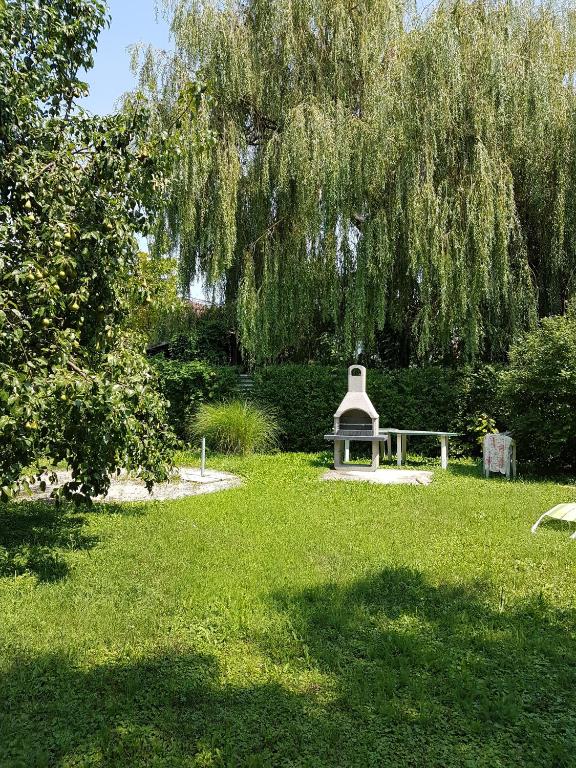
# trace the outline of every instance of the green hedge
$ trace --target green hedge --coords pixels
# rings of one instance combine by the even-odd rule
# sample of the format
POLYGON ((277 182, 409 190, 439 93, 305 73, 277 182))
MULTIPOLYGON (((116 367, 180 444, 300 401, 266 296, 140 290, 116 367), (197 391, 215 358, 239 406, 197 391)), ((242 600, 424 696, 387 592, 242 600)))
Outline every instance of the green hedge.
MULTIPOLYGON (((576 465, 576 320, 560 318, 544 322, 539 330, 521 340, 513 349, 510 369, 503 369, 487 365, 476 368, 457 368, 427 367, 382 371, 367 369, 367 391, 380 416, 380 425, 411 429, 447 430, 461 433, 463 438, 451 442, 451 453, 456 454, 480 453, 477 439, 486 423, 485 415, 494 419, 498 429, 512 429, 517 441, 519 460, 543 467, 570 468, 576 465)), ((343 366, 334 367, 311 364, 285 364, 266 367, 255 372, 252 398, 278 414, 281 431, 280 444, 284 450, 317 451, 329 448, 322 436, 331 428, 334 413, 347 389, 347 369, 343 366)), ((161 390, 170 403, 169 416, 171 425, 181 438, 186 438, 186 425, 201 403, 222 401, 238 396, 238 370, 232 367, 212 365, 204 361, 185 362, 154 357, 152 361, 159 375, 161 390)), ((435 439, 414 440, 414 448, 424 454, 437 455, 438 445, 435 439)))
MULTIPOLYGON (((452 452, 469 453, 476 449, 472 426, 477 417, 484 412, 497 418, 500 411, 497 405, 498 370, 488 365, 478 369, 451 369, 431 367, 384 371, 368 370, 367 391, 380 415, 380 425, 414 429, 446 430, 464 433, 464 439, 453 441, 452 452)), ((317 451, 328 447, 322 436, 331 428, 334 413, 347 390, 347 369, 343 366, 334 367, 309 364, 283 364, 264 368, 254 374, 253 399, 271 408, 278 414, 281 431, 281 447, 286 450, 317 451)), ((170 403, 169 414, 170 424, 180 438, 186 438, 186 425, 201 403, 222 401, 238 395, 238 369, 231 367, 213 365, 204 361, 183 361, 154 357, 152 362, 158 373, 161 391, 170 403)), ((413 446, 423 453, 437 454, 438 448, 436 439, 419 439, 413 446)))
POLYGON ((168 415, 171 426, 180 438, 185 438, 188 421, 202 403, 207 402, 224 400, 237 393, 238 373, 237 369, 227 366, 215 366, 203 361, 195 361, 183 362, 158 356, 151 358, 151 363, 158 373, 160 389, 170 404, 168 415))
MULTIPOLYGON (((457 452, 470 452, 474 447, 474 437, 470 428, 481 412, 497 416, 495 393, 498 385, 499 371, 491 365, 478 369, 451 369, 431 367, 385 371, 367 370, 367 391, 380 417, 380 425, 399 428, 441 430, 465 433, 463 440, 453 442, 457 452)), ((255 374, 253 395, 255 399, 275 408, 279 415, 283 447, 290 450, 314 451, 326 449, 327 445, 322 436, 331 428, 334 413, 347 389, 347 370, 343 367, 286 364, 264 368, 255 374)), ((418 440, 418 451, 438 453, 437 440, 418 440)))

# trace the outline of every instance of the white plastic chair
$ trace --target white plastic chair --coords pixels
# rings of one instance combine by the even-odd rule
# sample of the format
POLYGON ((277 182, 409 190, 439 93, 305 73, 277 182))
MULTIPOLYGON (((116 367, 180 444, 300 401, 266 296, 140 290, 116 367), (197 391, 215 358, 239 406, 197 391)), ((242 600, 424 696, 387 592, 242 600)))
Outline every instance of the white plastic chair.
MULTIPOLYGON (((576 522, 576 503, 563 503, 557 505, 541 515, 531 529, 531 533, 535 533, 541 522, 547 517, 553 519, 569 522, 576 522)), ((572 539, 576 539, 576 531, 569 537, 572 539)))

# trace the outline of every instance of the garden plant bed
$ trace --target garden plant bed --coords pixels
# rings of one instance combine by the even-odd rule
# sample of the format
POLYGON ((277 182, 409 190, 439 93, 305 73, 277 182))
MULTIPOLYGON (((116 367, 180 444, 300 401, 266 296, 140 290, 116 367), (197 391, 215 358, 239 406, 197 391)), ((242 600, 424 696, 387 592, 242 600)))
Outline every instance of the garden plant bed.
MULTIPOLYGON (((409 466, 435 471, 433 484, 423 487, 318 481, 332 459, 327 453, 211 459, 211 465, 244 478, 234 492, 183 498, 161 504, 98 504, 90 511, 26 501, 0 508, 0 766, 179 768, 241 766, 317 768, 364 768, 374 766, 445 768, 532 768, 572 766, 576 746, 576 598, 574 587, 576 548, 564 527, 549 522, 532 535, 529 528, 544 510, 576 498, 576 487, 557 482, 485 479, 475 462, 454 459, 446 472, 409 456, 409 466)), ((182 455, 183 466, 196 458, 182 455)))

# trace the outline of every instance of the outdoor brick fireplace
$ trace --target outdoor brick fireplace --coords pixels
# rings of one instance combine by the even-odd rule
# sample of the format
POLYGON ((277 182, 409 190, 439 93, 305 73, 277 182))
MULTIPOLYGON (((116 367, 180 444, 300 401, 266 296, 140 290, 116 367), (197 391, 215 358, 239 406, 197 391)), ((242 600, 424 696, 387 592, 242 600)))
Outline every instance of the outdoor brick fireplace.
POLYGON ((375 471, 379 465, 380 442, 386 441, 388 436, 379 434, 379 416, 366 392, 366 368, 359 365, 353 365, 348 368, 348 391, 334 415, 333 433, 325 435, 325 439, 334 442, 334 468, 338 470, 356 470, 375 471), (348 445, 354 442, 370 442, 372 446, 372 453, 371 464, 353 464, 348 461, 348 445))

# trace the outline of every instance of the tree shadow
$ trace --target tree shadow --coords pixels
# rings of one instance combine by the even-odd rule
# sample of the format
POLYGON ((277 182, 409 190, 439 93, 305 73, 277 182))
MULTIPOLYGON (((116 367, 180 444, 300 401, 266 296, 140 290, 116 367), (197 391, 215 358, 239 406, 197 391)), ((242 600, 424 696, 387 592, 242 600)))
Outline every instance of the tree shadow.
POLYGON ((333 453, 327 451, 325 452, 317 453, 312 455, 309 460, 310 466, 319 468, 328 469, 333 466, 333 453))
POLYGON ((34 575, 40 581, 50 582, 59 580, 65 577, 69 570, 65 557, 66 552, 91 549, 98 541, 97 537, 88 535, 84 532, 85 518, 79 510, 69 505, 61 506, 43 501, 23 502, 0 504, 0 577, 9 577, 29 573, 34 575))
MULTIPOLYGON (((420 454, 408 453, 405 460, 402 465, 403 468, 410 469, 416 468, 432 470, 440 467, 438 455, 428 456, 420 454)), ((392 468, 397 468, 396 457, 395 451, 390 458, 387 458, 383 465, 392 468)))
MULTIPOLYGON (((390 568, 346 586, 329 584, 294 594, 275 594, 274 603, 284 613, 293 638, 291 664, 312 665, 337 682, 337 697, 334 707, 352 735, 355 754, 364 754, 367 765, 371 754, 380 754, 384 766, 572 766, 576 749, 576 611, 553 608, 541 595, 523 604, 509 604, 506 592, 481 581, 460 585, 431 585, 420 572, 406 568, 390 568)), ((279 645, 277 640, 267 647, 273 657, 279 645)))
MULTIPOLYGON (((433 469, 434 459, 417 454, 409 454, 406 463, 402 466, 408 469, 419 468, 433 469)), ((333 452, 322 452, 311 456, 308 462, 310 466, 319 468, 328 469, 333 468, 333 452)), ((389 457, 386 455, 382 457, 379 466, 383 469, 398 469, 395 452, 389 457)), ((370 443, 365 443, 367 447, 363 450, 361 449, 354 452, 353 460, 358 460, 369 461, 371 457, 370 448, 370 443)))
POLYGON ((82 505, 77 509, 87 512, 93 511, 99 514, 114 515, 125 517, 141 517, 146 515, 149 505, 152 504, 164 503, 150 498, 149 500, 131 501, 126 501, 122 502, 116 501, 107 501, 97 500, 87 504, 82 505))
POLYGON ((460 477, 470 477, 483 480, 500 481, 508 483, 518 481, 536 484, 549 483, 572 486, 576 485, 576 477, 564 473, 556 474, 552 474, 549 470, 538 468, 535 463, 522 462, 519 468, 516 480, 508 480, 505 475, 498 473, 491 473, 488 479, 485 477, 482 460, 481 458, 476 458, 473 464, 463 464, 450 462, 446 470, 451 474, 460 477))
MULTIPOLYGON (((409 453, 405 462, 401 465, 405 469, 422 469, 431 470, 440 469, 440 458, 437 451, 428 455, 416 453, 409 453)), ((311 467, 318 467, 324 469, 332 469, 334 465, 334 455, 330 452, 325 451, 321 453, 313 454, 308 461, 311 467)), ((455 474, 462 476, 470 475, 480 477, 482 472, 474 467, 457 464, 452 467, 449 463, 448 469, 455 474)), ((396 446, 389 457, 386 453, 380 460, 380 469, 399 469, 396 460, 396 446)), ((370 459, 370 443, 366 443, 364 449, 355 447, 354 458, 365 460, 370 459)))
MULTIPOLYGON (((260 685, 233 685, 223 682, 215 657, 193 651, 170 649, 142 660, 125 663, 109 663, 87 670, 74 665, 67 654, 47 654, 18 657, 0 678, 0 763, 3 768, 46 766, 93 765, 118 768, 142 766, 241 766, 308 765, 307 758, 301 761, 302 751, 311 758, 322 739, 316 740, 317 734, 326 731, 336 744, 338 735, 328 725, 323 729, 307 711, 305 699, 274 682, 260 685)), ((325 744, 323 754, 331 754, 336 761, 337 751, 325 744)))
POLYGON ((576 625, 574 611, 556 611, 542 598, 508 608, 505 594, 498 594, 497 607, 492 607, 492 586, 482 583, 433 586, 416 570, 392 568, 345 586, 334 584, 273 596, 273 606, 285 616, 285 630, 268 631, 261 639, 267 683, 253 683, 245 673, 227 679, 214 656, 175 644, 143 659, 126 652, 126 659, 88 668, 66 653, 16 657, 0 677, 0 764, 4 768, 82 765, 116 768, 147 766, 178 768, 188 766, 351 768, 390 766, 397 768, 526 767, 569 768, 576 746, 576 651, 573 640, 576 625))
POLYGON ((473 464, 463 464, 451 462, 449 461, 448 466, 445 471, 446 471, 451 475, 462 478, 484 479, 484 474, 481 462, 477 461, 473 464))

